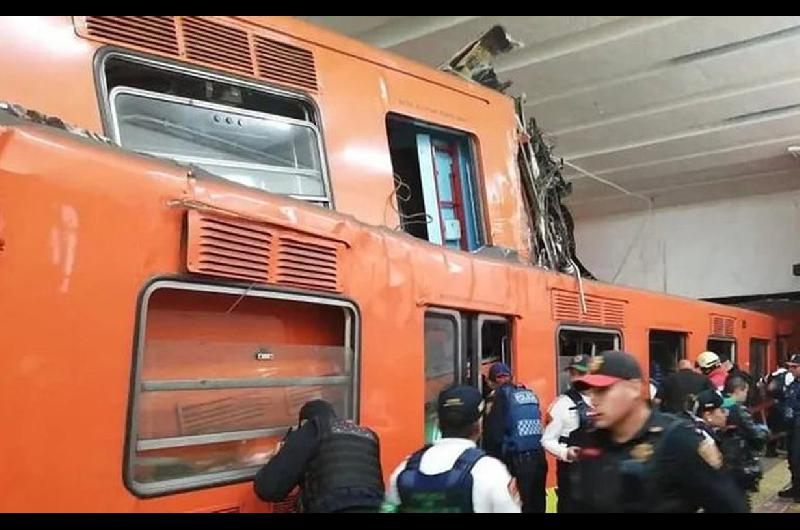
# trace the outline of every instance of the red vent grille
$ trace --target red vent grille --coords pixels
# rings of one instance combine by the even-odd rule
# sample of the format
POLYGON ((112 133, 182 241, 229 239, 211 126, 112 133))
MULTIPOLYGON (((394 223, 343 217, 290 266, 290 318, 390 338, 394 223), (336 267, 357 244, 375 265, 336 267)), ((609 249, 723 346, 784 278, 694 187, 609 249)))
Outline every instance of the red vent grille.
POLYGON ((193 238, 194 245, 190 245, 187 261, 189 271, 215 276, 221 276, 267 283, 273 237, 271 231, 261 224, 237 219, 205 215, 192 210, 189 214, 189 231, 193 238))
POLYGON ((253 67, 247 32, 240 29, 223 25, 204 18, 196 17, 183 17, 182 26, 186 49, 186 54, 189 59, 195 60, 248 75, 253 75, 253 67))
POLYGON ((261 283, 270 283, 306 289, 340 292, 339 261, 340 243, 271 226, 263 223, 204 213, 192 209, 188 214, 187 269, 191 272, 213 276, 233 278, 261 283))
POLYGON ((265 80, 294 85, 314 91, 318 90, 314 57, 310 51, 288 44, 257 36, 255 48, 256 60, 260 77, 265 80))
POLYGON ((625 326, 625 301, 585 295, 586 313, 582 313, 579 293, 559 290, 553 290, 551 297, 552 316, 554 320, 621 328, 625 326))
POLYGON ((735 317, 728 317, 717 315, 711 315, 711 335, 722 337, 733 337, 734 335, 735 317))
POLYGON ((86 21, 86 29, 89 36, 164 54, 173 55, 178 55, 178 40, 176 34, 175 17, 167 16, 87 16, 86 21))
POLYGON ((231 24, 221 23, 211 17, 183 16, 87 16, 74 18, 78 33, 85 37, 126 47, 130 47, 176 59, 189 59, 220 69, 276 83, 313 91, 319 90, 314 56, 312 51, 286 43, 274 40, 231 24))
POLYGON ((276 283, 291 285, 303 288, 331 291, 335 292, 341 290, 338 282, 338 245, 333 243, 328 244, 318 239, 314 240, 295 236, 285 235, 280 238, 276 264, 276 283))

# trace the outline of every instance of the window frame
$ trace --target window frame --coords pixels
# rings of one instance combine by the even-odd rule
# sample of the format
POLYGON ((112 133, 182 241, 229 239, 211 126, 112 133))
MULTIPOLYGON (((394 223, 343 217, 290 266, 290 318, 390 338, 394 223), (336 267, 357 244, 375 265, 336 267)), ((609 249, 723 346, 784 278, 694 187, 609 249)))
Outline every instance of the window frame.
POLYGON ((737 341, 735 337, 725 337, 713 335, 708 335, 706 342, 706 350, 714 352, 709 345, 709 341, 728 342, 732 344, 731 351, 731 355, 729 359, 730 363, 736 364, 738 357, 738 345, 737 341))
POLYGON ((285 427, 161 438, 146 441, 142 445, 137 438, 137 424, 140 396, 148 390, 174 390, 228 388, 261 388, 287 385, 287 381, 301 382, 300 386, 317 386, 321 384, 338 385, 350 380, 350 389, 345 391, 345 418, 358 421, 360 389, 360 314, 355 303, 346 299, 270 289, 255 289, 245 286, 183 281, 174 279, 156 279, 144 287, 139 298, 134 339, 133 360, 123 463, 123 480, 126 487, 137 497, 148 498, 251 480, 261 465, 238 469, 144 483, 135 481, 136 450, 148 450, 247 440, 271 436, 287 431, 285 427), (345 371, 350 376, 297 377, 255 381, 246 379, 222 379, 209 381, 224 381, 221 385, 198 385, 190 380, 167 380, 148 383, 141 379, 146 336, 149 301, 153 294, 162 289, 233 295, 331 306, 341 308, 344 314, 344 348, 353 352, 345 357, 345 371))
MULTIPOLYGON (((316 103, 308 94, 270 86, 253 80, 225 74, 195 66, 133 52, 112 46, 108 46, 101 49, 95 57, 95 77, 101 116, 106 134, 119 146, 126 150, 119 142, 115 132, 117 119, 111 115, 115 112, 111 100, 106 71, 106 63, 113 58, 164 71, 192 77, 202 80, 220 82, 260 92, 275 97, 298 101, 305 106, 307 121, 295 120, 313 127, 317 137, 318 151, 324 196, 309 196, 292 194, 282 195, 317 205, 321 202, 324 208, 335 209, 335 205, 330 177, 322 127, 319 122, 320 113, 316 103)), ((277 115, 221 105, 222 109, 233 110, 244 113, 249 112, 278 118, 293 119, 277 115)), ((265 191, 235 182, 226 179, 226 182, 258 191, 265 191)), ((133 87, 124 87, 133 90, 144 90, 133 87)), ((177 163, 185 163, 169 157, 177 163)), ((194 100, 202 103, 215 104, 198 100, 194 100)), ((169 94, 155 93, 169 97, 169 94)))
MULTIPOLYGON (((565 390, 560 389, 561 372, 567 368, 560 368, 560 358, 568 355, 561 355, 560 344, 560 335, 562 331, 572 331, 592 333, 611 335, 615 337, 615 341, 614 350, 622 350, 624 347, 624 334, 622 330, 618 328, 608 328, 592 326, 585 326, 570 324, 563 324, 556 327, 555 338, 555 351, 556 355, 555 372, 555 383, 557 395, 561 395, 565 390)), ((581 355, 581 352, 576 353, 581 355)), ((573 357, 573 354, 568 357, 573 357)))

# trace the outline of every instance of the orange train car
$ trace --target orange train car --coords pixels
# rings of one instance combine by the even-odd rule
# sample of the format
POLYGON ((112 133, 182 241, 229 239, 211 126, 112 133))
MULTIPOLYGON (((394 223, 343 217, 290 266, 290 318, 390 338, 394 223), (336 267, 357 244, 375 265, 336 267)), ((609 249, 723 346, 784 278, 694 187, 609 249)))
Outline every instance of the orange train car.
POLYGON ((562 370, 571 355, 619 347, 635 353, 651 374, 710 347, 756 374, 775 366, 778 319, 762 313, 577 279, 478 252, 485 246, 503 247, 527 256, 527 226, 515 163, 517 141, 512 101, 499 94, 293 20, 276 17, 8 17, 0 21, 4 43, 0 100, 16 103, 110 138, 110 142, 0 111, 0 369, 0 418, 9 429, 0 442, 2 511, 271 511, 279 508, 256 500, 249 480, 270 455, 306 400, 321 396, 381 435, 384 472, 430 436, 430 404, 439 388, 456 380, 481 385, 481 370, 498 358, 510 363, 516 376, 549 403, 563 387, 562 370))

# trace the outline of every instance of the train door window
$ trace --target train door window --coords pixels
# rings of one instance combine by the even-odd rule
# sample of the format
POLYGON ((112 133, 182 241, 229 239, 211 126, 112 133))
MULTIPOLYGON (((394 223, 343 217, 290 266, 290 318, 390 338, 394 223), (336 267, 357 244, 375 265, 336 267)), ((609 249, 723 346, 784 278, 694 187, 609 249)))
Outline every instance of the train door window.
POLYGON ((766 374, 767 366, 767 355, 769 342, 768 340, 752 338, 750 342, 749 371, 748 370, 754 381, 757 381, 766 374))
POLYGON ((736 343, 734 339, 724 338, 709 338, 707 342, 707 350, 711 351, 717 354, 722 362, 728 361, 735 362, 736 360, 736 343))
POLYGON ((574 356, 581 354, 594 356, 604 351, 621 349, 621 335, 618 331, 596 328, 560 327, 558 334, 558 359, 557 366, 558 394, 568 391, 570 385, 568 375, 565 371, 574 356))
POLYGON ((479 196, 479 188, 477 184, 474 143, 471 136, 465 133, 427 124, 390 113, 387 117, 387 133, 393 170, 397 208, 402 229, 413 236, 441 245, 469 251, 475 250, 484 244, 479 196))
POLYGON ((503 362, 513 371, 511 348, 511 324, 507 318, 489 315, 479 315, 476 322, 479 333, 476 351, 480 353, 479 368, 477 372, 481 376, 472 384, 477 384, 479 388, 483 389, 484 379, 488 376, 488 372, 492 364, 496 362, 503 362))
POLYGON ((778 336, 777 341, 777 366, 779 367, 783 366, 788 359, 788 355, 789 347, 788 345, 789 337, 785 336, 778 336))
POLYGON ((240 288, 163 281, 152 284, 144 293, 140 316, 125 481, 133 492, 149 496, 250 479, 270 457, 289 428, 296 424, 300 407, 312 399, 327 399, 341 417, 356 419, 357 316, 352 304, 337 300, 240 288))
POLYGON ((660 330, 650 330, 649 335, 649 377, 651 382, 658 387, 666 376, 676 371, 678 362, 685 357, 685 348, 686 334, 684 333, 660 330))
POLYGON ((437 396, 446 387, 458 381, 461 344, 461 318, 458 312, 443 310, 429 310, 425 315, 424 331, 425 351, 425 388, 424 409, 425 443, 431 443, 440 437, 437 425, 437 396))
POLYGON ((331 202, 323 161, 321 136, 314 120, 313 107, 303 99, 215 75, 179 70, 151 61, 111 54, 102 62, 109 134, 119 145, 132 150, 197 166, 223 178, 247 186, 278 194, 288 195, 326 206, 331 202))

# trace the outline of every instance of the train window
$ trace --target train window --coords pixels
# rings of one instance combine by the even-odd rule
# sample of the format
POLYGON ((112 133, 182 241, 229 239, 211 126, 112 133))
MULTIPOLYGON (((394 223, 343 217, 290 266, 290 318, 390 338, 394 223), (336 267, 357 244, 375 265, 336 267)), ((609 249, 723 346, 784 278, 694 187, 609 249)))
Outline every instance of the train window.
POLYGON ((789 345, 789 337, 785 336, 778 336, 777 341, 777 366, 783 366, 788 359, 789 345))
POLYGON ((481 376, 477 382, 479 387, 483 389, 484 378, 488 376, 488 372, 492 364, 496 362, 502 362, 509 366, 513 372, 511 349, 511 324, 508 318, 482 314, 477 316, 477 322, 479 337, 476 352, 480 353, 479 370, 481 376))
POLYGON ((391 114, 387 116, 387 133, 395 183, 396 206, 400 219, 400 227, 409 234, 436 244, 469 251, 476 250, 484 244, 476 170, 474 142, 471 136, 462 132, 423 123, 404 117, 391 114))
POLYGON ((425 316, 424 331, 425 353, 425 392, 424 405, 425 443, 430 443, 440 437, 437 425, 437 398, 441 390, 457 381, 460 345, 460 316, 456 311, 436 310, 429 310, 425 316))
POLYGON ((726 338, 709 338, 707 342, 707 350, 714 352, 719 356, 721 361, 723 362, 727 361, 736 362, 736 343, 734 339, 726 338))
POLYGON ((667 375, 676 371, 678 362, 685 357, 685 348, 686 334, 684 333, 660 330, 650 330, 649 335, 649 375, 650 381, 658 387, 667 375))
POLYGON ((587 328, 562 326, 558 332, 558 360, 557 364, 558 394, 568 391, 570 385, 568 375, 565 371, 574 356, 580 354, 594 356, 604 351, 620 349, 622 345, 622 338, 620 332, 613 330, 606 330, 598 328, 587 328))
POLYGON ((767 355, 769 342, 768 340, 753 338, 750 342, 749 369, 748 370, 754 381, 757 381, 766 374, 767 364, 767 355))
POLYGON ((298 410, 309 400, 320 398, 329 401, 341 417, 354 417, 356 409, 355 311, 351 305, 342 301, 241 289, 166 281, 155 283, 146 290, 141 312, 133 407, 130 425, 126 483, 136 494, 153 495, 248 479, 268 460, 289 428, 297 423, 298 410))
POLYGON ((323 163, 321 137, 311 118, 311 109, 299 99, 258 90, 232 82, 206 78, 117 57, 105 60, 105 78, 107 93, 110 134, 118 144, 135 151, 195 165, 221 177, 254 188, 325 204, 329 202, 323 163))

